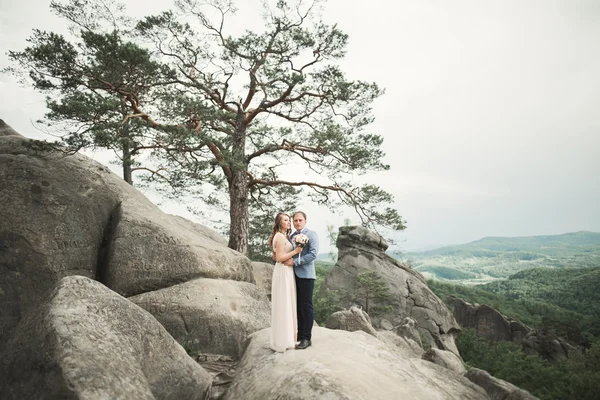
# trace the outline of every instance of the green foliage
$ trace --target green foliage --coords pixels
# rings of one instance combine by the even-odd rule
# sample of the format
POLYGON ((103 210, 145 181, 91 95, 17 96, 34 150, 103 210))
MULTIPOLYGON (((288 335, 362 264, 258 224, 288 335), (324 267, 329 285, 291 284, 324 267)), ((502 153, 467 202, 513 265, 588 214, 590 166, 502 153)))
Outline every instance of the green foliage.
MULTIPOLYGON (((484 290, 501 295, 511 299, 521 300, 532 300, 546 302, 584 317, 576 318, 577 324, 584 330, 590 331, 594 336, 600 336, 600 267, 590 268, 563 268, 559 269, 539 268, 523 271, 511 276, 508 280, 493 282, 480 287, 484 290)), ((560 319, 550 318, 546 325, 556 327, 560 319)))
MULTIPOLYGON (((504 279, 518 272, 535 268, 600 267, 600 233, 588 232, 578 232, 560 235, 505 238, 486 238, 473 242, 461 245, 451 246, 419 253, 410 253, 406 255, 414 260, 414 268, 419 271, 433 274, 437 279, 451 279, 460 280, 473 284, 480 284, 499 279, 504 279), (462 278, 447 269, 454 270, 471 276, 462 278)), ((401 254, 395 256, 402 258, 401 254)))
POLYGON ((323 291, 321 289, 322 284, 325 280, 326 275, 335 264, 327 262, 318 261, 315 263, 316 273, 317 277, 315 283, 313 301, 314 306, 315 320, 319 325, 323 326, 334 312, 342 310, 341 303, 342 294, 337 291, 328 289, 323 291))
MULTIPOLYGON (((343 206, 355 210, 364 226, 404 230, 404 219, 391 207, 393 197, 375 185, 357 186, 354 182, 357 175, 390 169, 383 161, 382 136, 366 130, 373 121, 372 102, 384 93, 376 83, 348 79, 337 63, 345 54, 349 37, 336 26, 322 21, 315 6, 301 1, 280 1, 271 6, 265 1, 264 22, 260 31, 245 31, 236 37, 224 31, 225 22, 235 10, 229 1, 204 2, 193 0, 177 0, 175 9, 134 22, 124 14, 124 6, 109 0, 68 0, 64 3, 51 2, 51 7, 58 16, 71 22, 71 38, 51 32, 34 31, 29 47, 20 52, 10 51, 9 58, 20 67, 5 70, 22 77, 35 88, 49 95, 47 104, 51 111, 46 117, 49 127, 60 121, 67 130, 66 143, 77 148, 96 146, 119 150, 125 174, 144 171, 144 179, 172 198, 194 197, 208 205, 229 209, 230 246, 244 253, 248 251, 249 219, 264 204, 281 207, 279 187, 290 187, 303 190, 303 196, 337 211, 343 206), (300 162, 313 175, 309 178, 286 177, 281 170, 291 162, 300 162)), ((258 215, 256 222, 261 228, 265 225, 264 215, 258 215)))
POLYGON ((535 355, 527 355, 521 351, 519 347, 511 342, 489 342, 478 337, 475 331, 465 328, 459 335, 456 342, 461 355, 469 366, 484 369, 494 376, 512 383, 517 386, 528 391, 543 400, 582 399, 596 399, 600 389, 600 343, 594 343, 591 348, 580 355, 574 355, 564 362, 551 363, 535 355))
POLYGON ((359 274, 357 278, 358 289, 356 295, 364 301, 364 311, 369 314, 376 315, 383 312, 391 312, 391 306, 383 304, 391 297, 389 286, 380 274, 375 271, 370 271, 359 274))
POLYGON ((579 313, 564 309, 557 305, 534 298, 522 299, 517 299, 511 298, 485 290, 479 287, 474 287, 457 284, 452 284, 435 280, 429 280, 428 285, 433 292, 443 301, 447 302, 448 296, 453 295, 466 301, 473 304, 485 304, 495 309, 510 319, 516 320, 520 321, 529 326, 536 328, 541 327, 544 321, 560 321, 566 324, 571 324, 585 319, 585 316, 579 313))

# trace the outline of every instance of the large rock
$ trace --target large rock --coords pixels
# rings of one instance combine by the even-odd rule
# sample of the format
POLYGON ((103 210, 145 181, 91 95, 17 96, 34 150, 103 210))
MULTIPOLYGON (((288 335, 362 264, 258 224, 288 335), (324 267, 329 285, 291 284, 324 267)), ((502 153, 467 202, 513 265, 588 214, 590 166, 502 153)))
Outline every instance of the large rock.
POLYGON ((362 227, 345 226, 340 228, 337 242, 338 250, 338 261, 328 274, 321 290, 336 290, 341 296, 344 308, 354 304, 365 306, 365 299, 358 288, 357 277, 364 272, 377 272, 384 280, 390 290, 390 299, 385 303, 392 306, 392 311, 376 316, 370 313, 374 328, 381 328, 380 321, 385 319, 396 325, 401 324, 405 317, 410 317, 416 321, 418 328, 433 346, 459 354, 454 342, 454 337, 460 328, 451 313, 442 301, 429 289, 423 276, 385 253, 387 245, 381 237, 362 227))
POLYGON ((202 277, 254 282, 250 261, 243 255, 228 248, 216 232, 181 218, 165 214, 141 193, 100 164, 80 154, 68 155, 56 151, 50 152, 46 143, 25 139, 1 122, 0 132, 0 232, 0 350, 11 331, 20 319, 58 279, 71 275, 81 275, 96 279, 122 295, 129 296, 155 290, 202 277))
POLYGON ((454 316, 461 327, 474 329, 480 337, 493 341, 512 341, 519 344, 525 336, 531 331, 531 328, 517 321, 509 320, 492 307, 485 305, 471 304, 461 299, 454 296, 449 296, 448 303, 453 312, 454 316))
POLYGON ((438 400, 447 399, 484 400, 489 398, 484 391, 459 374, 423 360, 399 356, 376 338, 361 331, 351 332, 316 327, 313 332, 313 345, 306 350, 275 353, 269 348, 270 328, 253 334, 249 345, 238 367, 234 381, 224 399, 268 400, 273 399, 369 399, 376 400, 401 399, 438 400))
POLYGON ((532 330, 521 342, 521 346, 526 354, 537 354, 549 361, 553 362, 557 362, 565 360, 568 358, 570 353, 579 352, 578 348, 572 345, 563 339, 554 334, 548 333, 545 334, 536 330, 532 330))
POLYGON ((537 400, 539 399, 530 393, 515 386, 510 383, 492 376, 488 372, 476 368, 472 368, 463 375, 476 384, 485 389, 491 400, 537 400))
POLYGON ((241 357, 249 334, 270 326, 271 312, 269 301, 254 284, 229 280, 201 278, 166 288, 130 297, 129 300, 152 313, 174 338, 186 348, 194 353, 227 355, 237 360, 241 357))
POLYGON ((371 324, 371 321, 367 313, 355 306, 354 306, 347 310, 338 311, 331 315, 326 324, 326 328, 345 330, 351 332, 359 330, 371 335, 377 337, 377 333, 371 324))
POLYGON ((165 214, 139 192, 112 173, 104 177, 110 189, 119 195, 121 206, 115 218, 119 221, 110 232, 111 242, 105 267, 101 274, 103 282, 112 289, 125 296, 129 296, 167 287, 199 277, 236 280, 254 283, 250 261, 240 253, 230 249, 220 241, 211 240, 211 235, 199 231, 198 227, 191 223, 182 222, 182 219, 165 214))
POLYGON ((186 354, 184 350, 150 314, 97 282, 83 276, 72 276, 61 279, 37 309, 33 309, 19 324, 0 358, 0 399, 118 399, 205 399, 210 389, 211 382, 209 374, 186 354))
POLYGON ((435 348, 431 348, 425 352, 422 357, 424 360, 429 361, 458 373, 462 373, 466 370, 461 358, 452 352, 441 350, 435 348))
POLYGON ((57 154, 49 155, 31 148, 33 142, 16 135, 0 136, 0 229, 0 331, 0 350, 10 332, 21 318, 57 280, 69 275, 81 275, 97 279, 97 265, 101 253, 104 233, 112 212, 117 208, 120 199, 110 191, 101 177, 106 172, 104 167, 78 156, 62 157, 57 154))
POLYGON ((21 135, 15 131, 7 124, 6 124, 4 120, 0 119, 0 136, 17 136, 22 137, 22 135, 21 135))
POLYGON ((487 305, 471 304, 454 296, 449 296, 448 301, 455 317, 462 327, 474 329, 480 337, 493 341, 511 341, 521 346, 525 353, 538 355, 552 362, 562 361, 569 357, 569 353, 581 351, 578 348, 557 335, 548 333, 544 334, 518 321, 510 320, 493 308, 487 305))
POLYGON ((265 295, 270 301, 271 299, 272 275, 273 275, 274 265, 269 263, 261 262, 252 262, 251 265, 253 272, 255 282, 258 287, 265 295))

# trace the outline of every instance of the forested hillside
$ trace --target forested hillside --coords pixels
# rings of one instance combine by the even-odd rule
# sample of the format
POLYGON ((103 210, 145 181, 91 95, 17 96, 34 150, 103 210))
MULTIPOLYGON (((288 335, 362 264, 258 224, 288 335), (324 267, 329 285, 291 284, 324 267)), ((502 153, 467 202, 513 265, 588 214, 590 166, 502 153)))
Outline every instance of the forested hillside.
POLYGON ((450 246, 419 253, 396 254, 396 257, 409 261, 414 268, 428 277, 439 279, 458 281, 469 284, 481 284, 500 279, 505 279, 518 272, 530 269, 544 267, 556 268, 577 267, 600 267, 600 233, 588 232, 576 232, 559 235, 523 237, 490 237, 462 245, 450 246))
POLYGON ((569 359, 561 362, 551 363, 536 355, 527 355, 513 342, 490 342, 478 337, 473 330, 466 329, 460 333, 457 342, 461 354, 468 365, 486 370, 494 375, 529 391, 543 400, 582 399, 599 399, 600 386, 600 267, 586 268, 539 268, 523 271, 509 277, 509 279, 478 286, 469 286, 436 280, 428 280, 429 287, 445 302, 449 295, 454 295, 469 302, 489 305, 511 319, 519 320, 533 328, 545 333, 558 335, 583 348, 582 354, 570 354, 569 359))

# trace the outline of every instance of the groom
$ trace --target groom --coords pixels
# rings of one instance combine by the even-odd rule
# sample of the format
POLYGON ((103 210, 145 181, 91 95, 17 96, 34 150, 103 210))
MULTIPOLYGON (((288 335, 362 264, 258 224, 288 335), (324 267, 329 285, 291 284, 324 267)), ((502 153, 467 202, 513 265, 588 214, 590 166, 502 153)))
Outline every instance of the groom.
POLYGON ((306 228, 306 214, 301 211, 297 211, 293 216, 293 223, 295 230, 290 236, 290 240, 295 246, 294 237, 301 233, 308 237, 309 241, 300 254, 295 256, 285 264, 291 266, 293 261, 294 270, 296 278, 297 308, 298 330, 297 338, 300 342, 295 349, 305 349, 311 345, 311 337, 314 318, 314 311, 312 301, 314 286, 316 275, 314 262, 317 257, 319 244, 317 233, 306 228))

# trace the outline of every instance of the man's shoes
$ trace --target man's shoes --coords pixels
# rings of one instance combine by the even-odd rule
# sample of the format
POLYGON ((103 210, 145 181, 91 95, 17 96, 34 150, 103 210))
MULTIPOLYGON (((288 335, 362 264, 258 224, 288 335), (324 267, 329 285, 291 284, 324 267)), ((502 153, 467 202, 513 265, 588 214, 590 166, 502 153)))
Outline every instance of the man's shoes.
POLYGON ((299 344, 294 347, 297 349, 305 349, 310 346, 312 344, 310 340, 304 339, 302 340, 301 340, 299 344))

